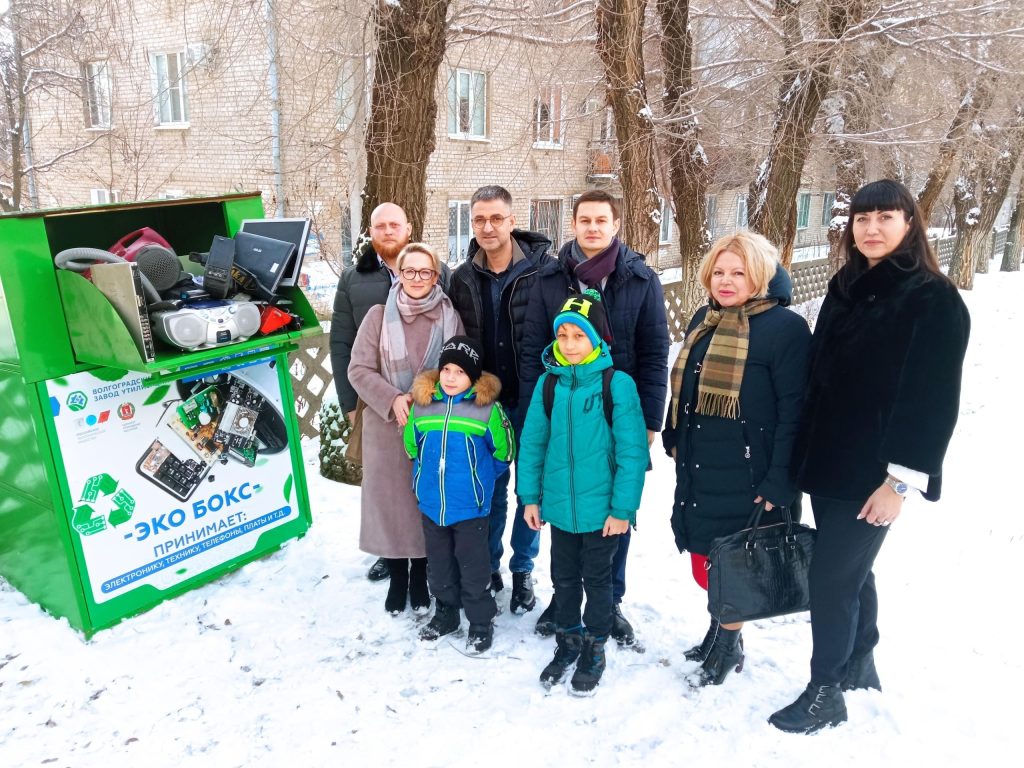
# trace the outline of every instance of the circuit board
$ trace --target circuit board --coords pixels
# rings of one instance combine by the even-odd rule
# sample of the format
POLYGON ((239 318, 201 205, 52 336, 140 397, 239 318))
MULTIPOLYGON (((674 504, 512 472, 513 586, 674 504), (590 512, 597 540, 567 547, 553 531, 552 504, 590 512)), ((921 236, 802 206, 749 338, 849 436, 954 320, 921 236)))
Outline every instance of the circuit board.
POLYGON ((213 438, 233 458, 251 467, 255 465, 258 448, 256 433, 256 426, 260 411, 266 399, 251 386, 237 379, 232 381, 226 403, 213 438))
POLYGON ((224 451, 224 447, 218 442, 216 435, 223 413, 222 398, 216 386, 210 386, 196 393, 181 403, 176 409, 176 418, 172 419, 169 426, 177 434, 182 437, 204 463, 211 464, 217 460, 224 451))
POLYGON ((136 470, 143 476, 170 494, 183 501, 190 497, 209 469, 209 465, 190 459, 182 461, 157 439, 150 446, 137 463, 136 470))

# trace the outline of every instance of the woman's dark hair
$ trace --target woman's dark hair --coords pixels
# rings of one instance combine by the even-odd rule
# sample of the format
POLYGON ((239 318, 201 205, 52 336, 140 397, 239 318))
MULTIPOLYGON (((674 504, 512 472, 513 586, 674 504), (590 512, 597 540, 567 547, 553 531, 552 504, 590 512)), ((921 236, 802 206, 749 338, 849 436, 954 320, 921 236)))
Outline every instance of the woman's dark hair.
POLYGON ((906 271, 925 271, 944 278, 934 253, 927 240, 926 224, 923 220, 923 215, 914 198, 903 184, 888 178, 863 185, 855 194, 851 201, 847 224, 839 246, 841 256, 848 266, 840 275, 840 286, 845 294, 850 285, 869 268, 867 260, 856 248, 853 236, 853 224, 857 214, 875 211, 902 211, 910 227, 904 239, 890 257, 894 259, 897 266, 906 271))

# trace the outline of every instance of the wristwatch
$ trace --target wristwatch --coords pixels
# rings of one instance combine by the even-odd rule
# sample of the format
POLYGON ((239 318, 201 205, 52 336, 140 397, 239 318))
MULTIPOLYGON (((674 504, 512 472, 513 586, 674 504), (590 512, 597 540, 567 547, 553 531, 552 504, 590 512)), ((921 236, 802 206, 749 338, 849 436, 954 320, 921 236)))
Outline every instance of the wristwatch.
POLYGON ((895 493, 904 498, 909 490, 909 486, 891 475, 888 475, 885 480, 885 484, 889 486, 895 493))

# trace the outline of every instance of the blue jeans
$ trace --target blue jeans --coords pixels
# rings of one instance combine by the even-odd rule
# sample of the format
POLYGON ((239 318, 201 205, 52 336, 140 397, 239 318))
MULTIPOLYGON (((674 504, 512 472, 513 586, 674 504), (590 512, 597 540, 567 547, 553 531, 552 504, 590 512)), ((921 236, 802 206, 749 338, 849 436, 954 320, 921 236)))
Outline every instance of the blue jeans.
MULTIPOLYGON (((513 554, 510 560, 509 568, 512 573, 530 573, 533 569, 533 562, 539 553, 540 533, 530 529, 525 520, 523 506, 517 502, 515 509, 510 542, 513 554)), ((489 518, 489 528, 490 565, 492 573, 498 571, 504 551, 502 539, 505 531, 508 512, 508 488, 511 475, 510 471, 502 474, 496 481, 489 518)), ((526 403, 512 407, 504 407, 512 425, 518 450, 525 418, 526 403)))

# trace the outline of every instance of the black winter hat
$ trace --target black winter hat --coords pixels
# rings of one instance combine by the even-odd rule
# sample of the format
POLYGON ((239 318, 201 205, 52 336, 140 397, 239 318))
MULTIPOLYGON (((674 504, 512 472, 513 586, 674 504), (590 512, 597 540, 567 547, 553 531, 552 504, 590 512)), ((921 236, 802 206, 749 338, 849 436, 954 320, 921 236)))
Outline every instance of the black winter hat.
POLYGON ((560 325, 567 322, 571 323, 581 328, 586 334, 596 349, 602 341, 610 344, 611 336, 605 310, 598 291, 588 288, 580 294, 571 294, 563 304, 553 322, 553 329, 556 334, 560 325))
POLYGON ((443 343, 440 355, 438 369, 449 363, 454 364, 461 367, 474 385, 482 374, 482 353, 479 343, 470 337, 466 336, 454 336, 443 343))

